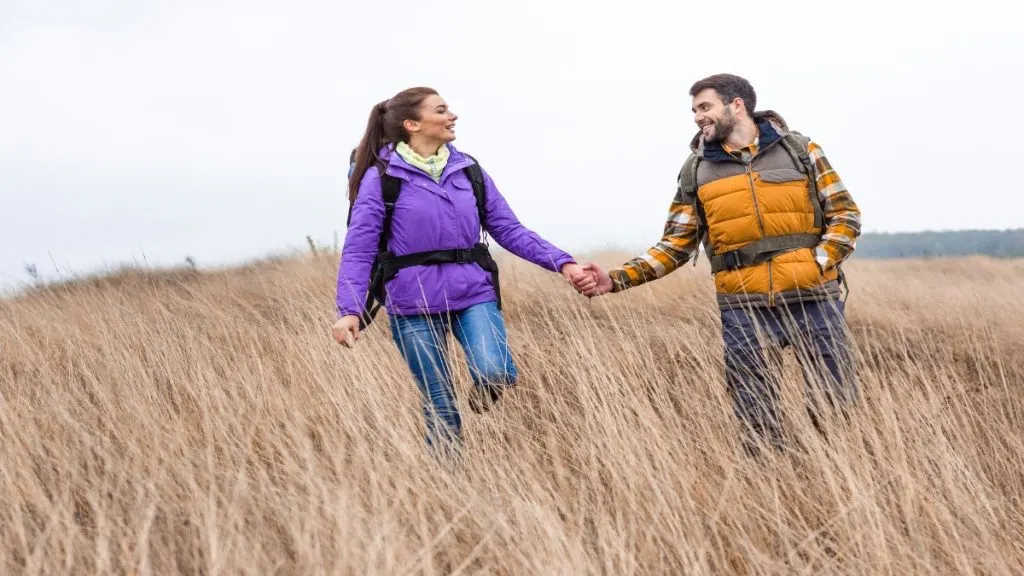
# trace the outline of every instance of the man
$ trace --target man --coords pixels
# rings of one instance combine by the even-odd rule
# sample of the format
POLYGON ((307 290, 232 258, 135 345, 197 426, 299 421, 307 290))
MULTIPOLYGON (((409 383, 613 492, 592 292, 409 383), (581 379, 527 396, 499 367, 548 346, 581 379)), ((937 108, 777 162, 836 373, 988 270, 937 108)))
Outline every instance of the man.
POLYGON ((777 382, 773 382, 767 359, 770 344, 795 347, 812 400, 809 411, 819 431, 821 410, 813 399, 819 392, 833 407, 844 408, 854 403, 857 393, 848 345, 838 266, 853 252, 860 230, 860 211, 818 145, 788 128, 781 117, 772 111, 755 112, 756 95, 748 80, 721 73, 696 82, 690 89, 694 118, 699 130, 690 143, 692 152, 680 173, 677 192, 671 205, 662 240, 644 254, 608 272, 589 263, 590 276, 575 285, 586 296, 622 291, 668 275, 693 257, 703 243, 712 265, 723 332, 727 384, 737 417, 755 433, 776 446, 781 440, 777 382))

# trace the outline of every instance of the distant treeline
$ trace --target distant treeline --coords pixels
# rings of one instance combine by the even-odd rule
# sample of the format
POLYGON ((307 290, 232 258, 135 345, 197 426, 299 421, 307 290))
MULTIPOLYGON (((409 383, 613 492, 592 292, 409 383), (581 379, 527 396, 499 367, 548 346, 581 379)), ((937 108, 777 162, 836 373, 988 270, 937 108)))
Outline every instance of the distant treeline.
POLYGON ((856 254, 860 258, 910 258, 985 255, 995 257, 1024 257, 1024 229, 998 231, 988 230, 947 231, 903 233, 863 233, 858 240, 856 254))

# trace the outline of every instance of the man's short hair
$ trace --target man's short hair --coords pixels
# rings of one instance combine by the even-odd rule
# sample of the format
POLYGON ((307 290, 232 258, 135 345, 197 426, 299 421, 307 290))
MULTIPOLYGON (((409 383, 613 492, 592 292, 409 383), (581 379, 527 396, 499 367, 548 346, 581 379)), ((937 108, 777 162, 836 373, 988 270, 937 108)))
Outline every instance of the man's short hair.
POLYGON ((748 115, 752 117, 756 107, 756 94, 750 82, 743 78, 732 74, 716 74, 697 81, 689 90, 691 98, 703 90, 710 88, 716 91, 724 104, 728 104, 738 97, 743 100, 748 115))

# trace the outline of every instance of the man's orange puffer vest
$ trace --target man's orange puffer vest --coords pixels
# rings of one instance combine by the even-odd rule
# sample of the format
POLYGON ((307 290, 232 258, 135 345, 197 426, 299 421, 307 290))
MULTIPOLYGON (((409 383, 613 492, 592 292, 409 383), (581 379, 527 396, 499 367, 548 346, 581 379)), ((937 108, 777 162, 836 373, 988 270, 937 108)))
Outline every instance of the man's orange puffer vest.
POLYGON ((684 197, 695 204, 703 244, 712 264, 719 305, 724 308, 743 306, 769 306, 800 301, 831 299, 839 296, 838 270, 833 269, 823 275, 814 257, 814 247, 820 242, 824 227, 821 205, 817 194, 815 171, 807 153, 807 139, 795 132, 789 132, 783 120, 772 111, 754 114, 759 131, 759 148, 756 155, 745 161, 728 154, 718 143, 705 145, 699 133, 690 144, 693 152, 680 173, 680 185, 684 197))

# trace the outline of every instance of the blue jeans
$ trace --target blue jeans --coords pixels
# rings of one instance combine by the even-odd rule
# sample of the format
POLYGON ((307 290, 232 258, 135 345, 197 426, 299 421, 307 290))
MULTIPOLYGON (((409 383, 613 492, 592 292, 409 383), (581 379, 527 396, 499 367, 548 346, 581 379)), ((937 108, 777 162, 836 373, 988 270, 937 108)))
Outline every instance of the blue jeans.
POLYGON ((815 399, 819 394, 830 408, 842 410, 852 405, 857 399, 857 386, 842 300, 800 302, 769 308, 729 309, 721 311, 725 356, 727 386, 733 401, 735 414, 749 431, 775 445, 781 444, 780 414, 778 382, 773 377, 778 374, 780 359, 771 353, 777 349, 793 346, 802 369, 806 388, 810 397, 808 411, 814 425, 823 432, 820 418, 823 408, 815 399))
POLYGON ((438 314, 389 317, 392 336, 416 381, 421 394, 426 426, 426 441, 432 446, 457 444, 461 438, 461 417, 456 403, 448 357, 447 335, 450 329, 465 352, 474 385, 478 387, 489 386, 512 387, 517 381, 517 370, 508 347, 504 319, 495 301, 476 305, 464 310, 445 314, 438 314))

